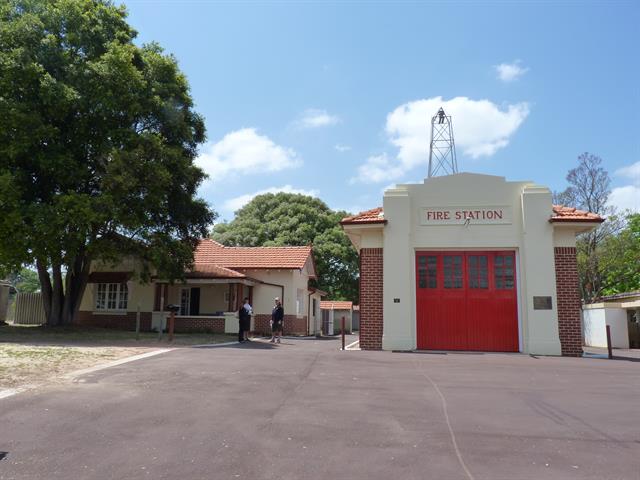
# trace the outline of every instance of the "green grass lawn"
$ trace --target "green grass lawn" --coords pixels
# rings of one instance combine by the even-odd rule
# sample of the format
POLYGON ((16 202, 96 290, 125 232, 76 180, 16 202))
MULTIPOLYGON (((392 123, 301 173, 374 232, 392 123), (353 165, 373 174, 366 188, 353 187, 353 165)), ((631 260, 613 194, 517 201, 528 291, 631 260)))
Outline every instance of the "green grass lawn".
POLYGON ((160 340, 158 333, 146 332, 141 332, 137 340, 135 332, 118 330, 72 326, 54 327, 5 325, 0 327, 0 343, 15 343, 69 345, 133 346, 187 346, 199 344, 222 343, 237 340, 236 334, 188 333, 178 333, 174 335, 174 341, 169 343, 167 333, 163 334, 160 340))

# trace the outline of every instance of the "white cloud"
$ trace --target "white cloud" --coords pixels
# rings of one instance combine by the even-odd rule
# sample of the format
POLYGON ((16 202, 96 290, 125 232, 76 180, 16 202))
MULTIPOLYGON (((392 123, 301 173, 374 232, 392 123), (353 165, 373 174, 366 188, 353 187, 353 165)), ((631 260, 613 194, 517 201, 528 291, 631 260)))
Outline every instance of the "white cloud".
POLYGON ((298 128, 308 129, 331 126, 341 122, 341 120, 338 116, 329 114, 326 110, 316 109, 307 109, 295 123, 298 128))
POLYGON ((494 66, 497 73, 499 79, 504 82, 511 82, 517 79, 526 73, 530 69, 525 67, 520 66, 521 62, 519 59, 510 64, 504 63, 494 66))
POLYGON ((636 185, 640 185, 640 161, 639 161, 631 165, 616 170, 615 174, 629 179, 636 185))
POLYGON ((616 170, 615 175, 622 177, 631 182, 631 185, 626 185, 612 189, 608 202, 612 206, 620 210, 631 210, 635 212, 640 212, 640 161, 630 165, 616 170))
POLYGON ((611 192, 608 201, 609 205, 613 206, 622 211, 629 209, 635 212, 640 212, 640 186, 630 185, 614 188, 611 192))
POLYGON ((368 157, 365 163, 359 166, 357 170, 357 176, 350 180, 350 184, 359 183, 376 183, 390 180, 401 177, 405 172, 402 166, 397 164, 395 160, 390 158, 386 153, 380 155, 368 157))
POLYGON ((339 152, 341 153, 352 150, 351 149, 351 147, 347 145, 337 144, 334 148, 339 152))
POLYGON ((213 144, 209 144, 205 151, 196 159, 196 164, 204 170, 210 177, 210 181, 218 181, 222 178, 238 174, 242 175, 253 174, 263 174, 267 172, 275 172, 300 166, 302 161, 293 149, 280 146, 273 142, 269 137, 260 134, 253 128, 245 128, 227 133, 221 140, 213 144))
POLYGON ((226 211, 235 212, 251 201, 256 196, 268 193, 279 193, 279 192, 300 194, 310 196, 316 197, 320 194, 318 190, 311 190, 297 189, 288 184, 281 187, 273 187, 248 194, 229 199, 224 202, 222 208, 226 211))
POLYGON ((355 180, 370 183, 395 180, 417 166, 423 166, 425 177, 427 172, 430 136, 430 121, 441 106, 452 117, 454 136, 458 155, 463 154, 474 159, 485 156, 490 156, 500 149, 507 146, 511 137, 530 113, 528 103, 517 103, 501 108, 488 100, 473 100, 466 97, 458 97, 444 101, 441 96, 404 103, 388 114, 386 122, 386 132, 391 143, 398 148, 397 158, 391 158, 385 154, 370 158, 358 168, 358 175, 355 180))

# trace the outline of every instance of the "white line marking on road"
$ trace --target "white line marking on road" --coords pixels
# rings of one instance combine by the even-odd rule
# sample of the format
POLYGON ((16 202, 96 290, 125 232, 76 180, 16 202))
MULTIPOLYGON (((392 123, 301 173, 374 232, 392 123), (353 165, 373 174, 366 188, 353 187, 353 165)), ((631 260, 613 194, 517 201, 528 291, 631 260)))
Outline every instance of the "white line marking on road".
MULTIPOLYGON (((448 413, 447 401, 436 383, 432 380, 430 376, 420 369, 420 373, 429 381, 440 397, 442 404, 444 415, 454 448, 456 455, 461 466, 465 472, 469 480, 474 480, 473 476, 467 467, 462 457, 462 455, 457 443, 454 431, 453 430, 448 413)), ((421 364, 416 363, 419 368, 421 364)))
POLYGON ((231 342, 217 343, 209 344, 205 344, 191 345, 191 348, 213 347, 219 347, 232 345, 239 344, 239 342, 238 341, 235 341, 231 342))
POLYGON ((1 391, 0 392, 0 399, 6 398, 19 393, 24 390, 22 389, 6 389, 1 391))
POLYGON ((131 362, 165 353, 175 350, 174 348, 168 348, 166 349, 160 349, 145 353, 128 357, 104 364, 68 373, 62 376, 62 378, 74 378, 85 374, 94 372, 131 362))
MULTIPOLYGON (((356 350, 356 348, 351 348, 352 347, 357 344, 359 344, 359 340, 357 340, 353 342, 345 347, 345 350, 349 350, 351 349, 356 350)), ((358 350, 359 348, 359 347, 357 348, 358 350)))

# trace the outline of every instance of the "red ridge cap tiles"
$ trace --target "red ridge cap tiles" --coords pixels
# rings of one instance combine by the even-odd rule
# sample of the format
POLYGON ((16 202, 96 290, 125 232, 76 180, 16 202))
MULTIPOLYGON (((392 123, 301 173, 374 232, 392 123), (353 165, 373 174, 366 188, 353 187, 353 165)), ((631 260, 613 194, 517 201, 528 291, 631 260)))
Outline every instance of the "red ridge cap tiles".
POLYGON ((383 207, 378 207, 373 209, 362 212, 352 216, 346 217, 339 222, 343 225, 358 224, 380 224, 388 222, 384 218, 383 211, 383 207))
POLYGON ((236 271, 210 263, 199 263, 195 262, 193 269, 185 274, 185 278, 246 278, 246 275, 236 271))
POLYGON ((581 210, 571 207, 560 205, 552 205, 553 215, 550 219, 551 222, 589 222, 600 223, 604 221, 604 218, 597 214, 590 212, 581 210))
POLYGON ((320 308, 323 310, 351 310, 353 305, 352 301, 320 301, 320 308))

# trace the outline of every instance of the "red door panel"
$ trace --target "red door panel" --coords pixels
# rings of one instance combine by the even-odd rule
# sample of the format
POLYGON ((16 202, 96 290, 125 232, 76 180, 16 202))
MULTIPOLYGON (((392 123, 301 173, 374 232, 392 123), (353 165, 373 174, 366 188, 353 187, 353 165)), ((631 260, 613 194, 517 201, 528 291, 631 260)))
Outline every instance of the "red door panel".
POLYGON ((518 351, 519 346, 518 337, 517 306, 515 274, 515 252, 488 252, 417 252, 416 257, 416 292, 417 344, 419 349, 495 351, 518 351))

